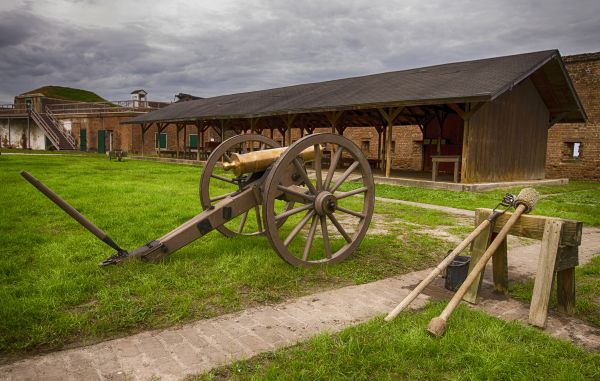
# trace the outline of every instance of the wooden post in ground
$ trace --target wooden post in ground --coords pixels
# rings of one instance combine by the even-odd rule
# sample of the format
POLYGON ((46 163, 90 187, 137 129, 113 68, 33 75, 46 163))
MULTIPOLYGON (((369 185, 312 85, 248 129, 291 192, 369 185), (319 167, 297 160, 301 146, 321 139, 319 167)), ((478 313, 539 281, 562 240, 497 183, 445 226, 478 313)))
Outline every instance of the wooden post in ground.
POLYGON ((536 273, 529 314, 529 323, 536 326, 544 327, 546 322, 548 308, 554 275, 556 258, 562 232, 563 222, 559 220, 548 219, 545 223, 540 252, 538 260, 537 273, 536 273))
POLYGON ((391 173, 391 163, 392 159, 391 154, 391 147, 393 127, 393 122, 403 110, 403 107, 398 107, 396 108, 378 109, 381 115, 387 124, 386 153, 386 163, 385 176, 389 178, 391 173))

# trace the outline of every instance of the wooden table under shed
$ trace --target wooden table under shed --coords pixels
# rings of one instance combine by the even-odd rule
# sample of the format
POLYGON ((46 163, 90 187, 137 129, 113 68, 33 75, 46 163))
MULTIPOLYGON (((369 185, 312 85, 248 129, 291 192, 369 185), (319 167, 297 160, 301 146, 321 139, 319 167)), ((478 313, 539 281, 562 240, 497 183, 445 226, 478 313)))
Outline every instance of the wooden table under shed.
POLYGON ((453 182, 458 183, 459 181, 458 176, 461 157, 460 155, 431 155, 432 163, 432 181, 436 181, 437 176, 438 172, 438 167, 440 162, 447 162, 454 163, 454 175, 453 182))

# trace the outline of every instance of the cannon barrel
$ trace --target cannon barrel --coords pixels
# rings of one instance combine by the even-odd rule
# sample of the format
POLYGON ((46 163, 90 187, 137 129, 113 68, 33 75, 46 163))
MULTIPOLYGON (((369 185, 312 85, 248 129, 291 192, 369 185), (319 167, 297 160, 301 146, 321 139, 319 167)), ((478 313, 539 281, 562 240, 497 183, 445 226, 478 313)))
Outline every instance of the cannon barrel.
MULTIPOLYGON (((243 154, 235 153, 231 154, 231 161, 223 163, 223 167, 225 171, 232 171, 237 177, 245 173, 255 173, 264 171, 272 164, 286 151, 288 147, 280 147, 271 149, 255 151, 243 154)), ((301 152, 299 156, 301 158, 306 162, 314 161, 315 153, 314 147, 309 147, 301 152)), ((322 150, 320 144, 318 149, 322 150)))

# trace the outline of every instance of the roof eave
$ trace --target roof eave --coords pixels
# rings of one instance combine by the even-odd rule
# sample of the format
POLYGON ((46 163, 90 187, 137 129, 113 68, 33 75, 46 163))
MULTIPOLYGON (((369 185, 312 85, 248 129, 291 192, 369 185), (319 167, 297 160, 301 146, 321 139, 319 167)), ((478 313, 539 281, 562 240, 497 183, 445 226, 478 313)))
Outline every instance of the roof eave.
POLYGON ((121 124, 134 124, 157 123, 173 122, 173 123, 189 121, 211 120, 234 119, 244 119, 282 115, 319 113, 337 111, 343 111, 373 109, 389 107, 423 106, 453 103, 463 103, 486 102, 491 100, 491 93, 480 94, 480 95, 461 97, 433 99, 415 100, 396 102, 389 102, 336 106, 305 109, 295 109, 276 111, 263 113, 245 114, 215 115, 207 115, 188 118, 135 120, 151 114, 149 113, 142 116, 122 121, 121 124))

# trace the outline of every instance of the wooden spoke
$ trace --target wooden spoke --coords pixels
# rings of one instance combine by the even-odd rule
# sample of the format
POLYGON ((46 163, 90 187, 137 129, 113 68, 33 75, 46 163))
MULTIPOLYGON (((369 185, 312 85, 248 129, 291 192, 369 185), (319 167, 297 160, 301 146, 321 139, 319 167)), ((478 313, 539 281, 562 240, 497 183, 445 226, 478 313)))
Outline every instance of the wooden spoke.
POLYGON ((359 212, 342 207, 338 205, 336 208, 336 209, 340 211, 354 216, 360 218, 364 218, 365 216, 364 214, 359 212))
POLYGON ((280 220, 288 217, 292 215, 296 214, 305 210, 312 209, 314 204, 310 203, 309 204, 305 204, 301 206, 284 212, 276 216, 275 217, 275 221, 279 221, 280 220))
POLYGON ((320 144, 315 144, 314 147, 315 154, 315 158, 313 164, 315 171, 316 183, 316 187, 317 191, 321 191, 323 186, 322 181, 321 155, 321 148, 320 144))
POLYGON ((313 210, 309 210, 300 222, 294 228, 286 238, 283 244, 287 247, 297 235, 304 227, 307 223, 310 218, 312 218, 315 213, 315 211, 313 210))
POLYGON ((336 182, 335 184, 329 192, 334 193, 337 189, 350 175, 358 166, 360 164, 358 161, 354 161, 347 169, 343 174, 336 182))
POLYGON ((312 194, 317 194, 317 192, 308 175, 302 166, 297 158, 293 159, 293 163, 296 169, 300 175, 302 179, 309 189, 312 194))
POLYGON ((308 256, 312 247, 317 225, 316 221, 318 216, 315 214, 312 219, 310 228, 307 237, 306 243, 304 249, 303 256, 303 260, 306 261, 308 260, 308 256))
POLYGON ((330 167, 329 167, 328 171, 324 184, 324 189, 328 190, 336 168, 340 159, 342 154, 343 149, 340 145, 336 151, 331 159, 330 167))
POLYGON ((339 192, 336 196, 337 200, 338 200, 355 195, 369 191, 367 187, 362 187, 354 190, 340 193, 339 192))
POLYGON ((230 192, 232 193, 229 193, 211 198, 210 201, 212 203, 226 198, 235 192, 230 192))
POLYGON ((304 193, 297 191, 294 189, 286 187, 281 184, 277 186, 278 189, 286 193, 297 196, 301 198, 303 198, 310 202, 314 201, 315 197, 314 195, 309 195, 311 194, 304 193))
POLYGON ((254 208, 257 222, 258 232, 262 232, 263 231, 262 222, 260 211, 260 208, 257 204, 254 208))
POLYGON ((246 211, 242 216, 238 230, 238 234, 241 234, 246 223, 249 211, 246 211))
POLYGON ((351 238, 344 229, 336 218, 331 212, 328 216, 331 220, 334 225, 338 231, 344 238, 349 244, 352 241, 351 238))
POLYGON ((327 225, 327 220, 325 215, 321 215, 320 218, 321 226, 323 241, 325 252, 327 258, 331 258, 331 250, 328 232, 327 225))
POLYGON ((228 183, 235 184, 236 184, 233 180, 219 175, 217 175, 213 173, 212 175, 211 173, 211 177, 228 183))

